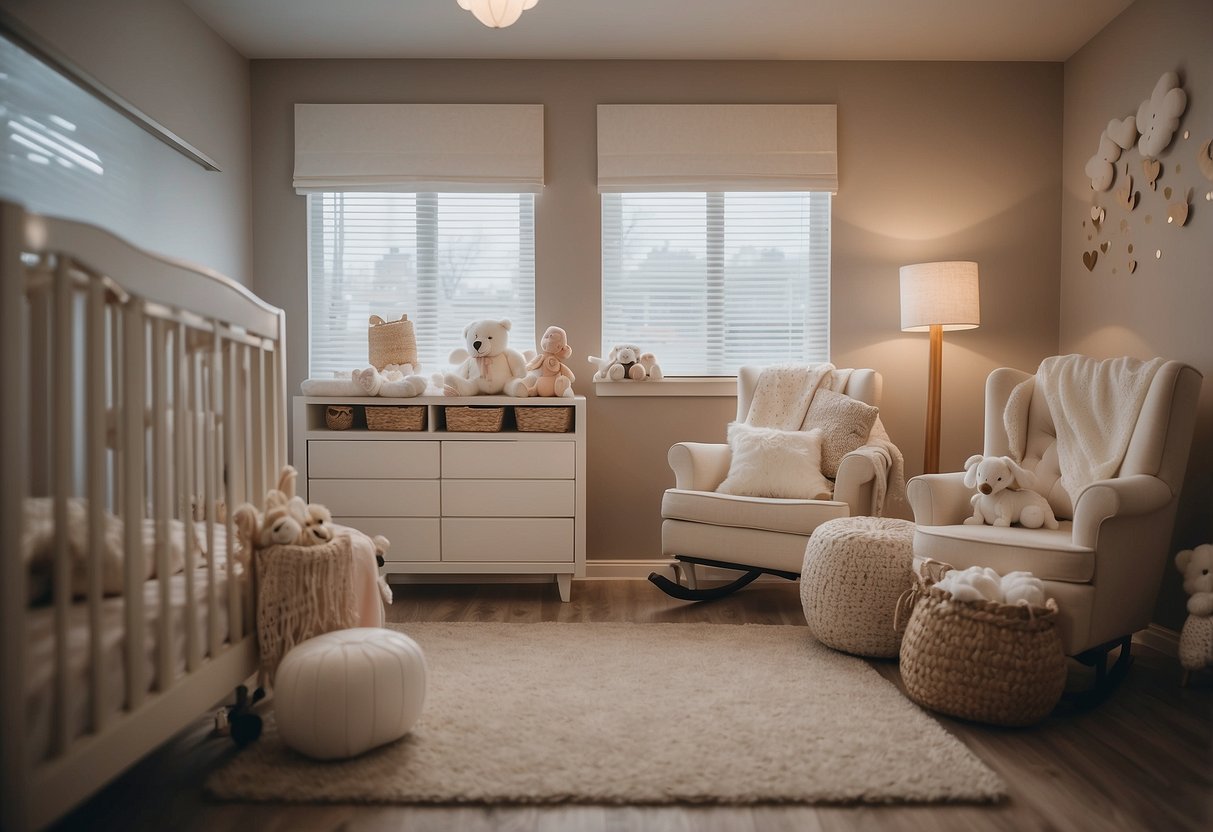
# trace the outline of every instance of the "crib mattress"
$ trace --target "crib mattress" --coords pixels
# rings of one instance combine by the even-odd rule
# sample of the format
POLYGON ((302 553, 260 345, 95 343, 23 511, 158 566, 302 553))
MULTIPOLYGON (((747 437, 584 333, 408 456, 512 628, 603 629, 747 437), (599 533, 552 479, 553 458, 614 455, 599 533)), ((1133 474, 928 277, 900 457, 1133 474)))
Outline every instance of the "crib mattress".
MULTIPOLYGON (((54 682, 54 607, 50 606, 29 609, 28 621, 26 690, 27 760, 40 761, 50 756, 55 705, 54 682)), ((87 603, 75 603, 68 612, 68 738, 77 738, 91 728, 89 614, 87 603)), ((125 607, 122 596, 102 599, 101 657, 104 669, 102 691, 105 714, 114 715, 121 711, 127 697, 124 659, 125 607)), ((160 579, 151 579, 143 584, 144 676, 149 692, 157 686, 157 661, 160 633, 160 579)), ((187 587, 184 572, 170 577, 172 649, 175 679, 185 674, 186 607, 187 587)), ((223 527, 218 527, 216 543, 215 592, 218 603, 216 621, 221 643, 228 638, 226 551, 222 535, 223 527)), ((208 569, 203 566, 195 570, 193 593, 196 603, 196 621, 201 655, 207 655, 210 618, 208 603, 208 569)), ((253 635, 246 627, 245 637, 253 635)))

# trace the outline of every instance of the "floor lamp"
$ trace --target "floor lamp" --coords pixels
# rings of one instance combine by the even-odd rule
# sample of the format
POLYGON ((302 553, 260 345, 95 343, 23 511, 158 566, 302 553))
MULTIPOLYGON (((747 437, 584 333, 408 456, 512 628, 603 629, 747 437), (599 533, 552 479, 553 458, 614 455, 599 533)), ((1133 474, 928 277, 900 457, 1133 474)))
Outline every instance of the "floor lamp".
POLYGON ((980 323, 978 264, 970 261, 948 261, 909 265, 900 267, 901 331, 930 333, 928 398, 923 473, 937 473, 939 469, 941 376, 942 372, 942 332, 977 328, 980 323))

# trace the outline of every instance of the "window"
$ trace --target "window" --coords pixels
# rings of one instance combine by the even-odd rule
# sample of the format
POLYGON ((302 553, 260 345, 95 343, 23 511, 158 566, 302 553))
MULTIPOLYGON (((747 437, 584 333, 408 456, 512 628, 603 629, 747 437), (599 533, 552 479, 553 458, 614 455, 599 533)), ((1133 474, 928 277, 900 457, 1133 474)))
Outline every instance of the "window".
POLYGON ((826 192, 732 192, 610 193, 602 194, 603 296, 603 349, 617 343, 635 343, 657 355, 666 376, 732 376, 741 365, 796 361, 817 363, 829 359, 830 194, 826 192))
POLYGON ((512 322, 511 340, 520 349, 535 343, 534 264, 534 196, 529 193, 345 193, 310 193, 308 197, 310 376, 317 378, 367 365, 367 319, 373 314, 395 319, 405 312, 414 323, 419 356, 425 375, 447 365, 450 351, 463 344, 462 330, 468 322, 482 318, 509 318, 512 322))

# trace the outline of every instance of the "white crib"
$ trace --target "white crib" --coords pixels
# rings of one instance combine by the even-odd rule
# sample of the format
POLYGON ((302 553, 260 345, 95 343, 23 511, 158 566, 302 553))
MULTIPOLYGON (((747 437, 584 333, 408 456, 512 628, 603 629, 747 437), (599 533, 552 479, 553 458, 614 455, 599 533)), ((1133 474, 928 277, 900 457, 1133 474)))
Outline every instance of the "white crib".
POLYGON ((286 460, 284 314, 236 283, 213 272, 150 255, 95 227, 36 215, 0 201, 0 477, 0 725, 0 824, 6 830, 38 828, 51 822, 201 714, 253 673, 257 653, 249 582, 237 557, 227 557, 225 541, 236 539, 226 507, 262 496, 286 460), (33 605, 23 535, 36 531, 30 508, 39 502, 52 513, 44 576, 49 578, 49 602, 33 605), (106 568, 114 559, 103 538, 121 519, 119 596, 102 592, 106 568), (71 519, 88 524, 79 540, 68 533, 71 519), (184 556, 184 568, 173 575, 172 560, 184 556), (149 557, 157 577, 148 579, 149 557))

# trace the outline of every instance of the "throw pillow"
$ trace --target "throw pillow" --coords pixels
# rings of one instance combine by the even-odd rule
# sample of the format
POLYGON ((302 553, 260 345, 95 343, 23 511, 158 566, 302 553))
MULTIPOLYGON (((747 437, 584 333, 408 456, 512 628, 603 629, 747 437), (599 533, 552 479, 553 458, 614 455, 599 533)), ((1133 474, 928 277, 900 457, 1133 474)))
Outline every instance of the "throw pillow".
POLYGON ((831 485, 820 472, 822 431, 791 431, 756 427, 740 422, 733 422, 728 429, 728 443, 732 452, 728 476, 716 491, 722 493, 743 496, 797 499, 830 499, 832 495, 831 485))
POLYGON ((821 388, 814 395, 804 422, 804 430, 819 429, 822 433, 822 452, 821 471, 827 477, 834 479, 844 456, 865 444, 880 409, 846 395, 821 388))

